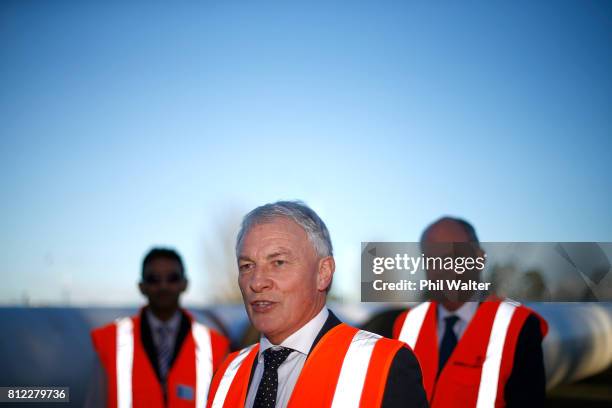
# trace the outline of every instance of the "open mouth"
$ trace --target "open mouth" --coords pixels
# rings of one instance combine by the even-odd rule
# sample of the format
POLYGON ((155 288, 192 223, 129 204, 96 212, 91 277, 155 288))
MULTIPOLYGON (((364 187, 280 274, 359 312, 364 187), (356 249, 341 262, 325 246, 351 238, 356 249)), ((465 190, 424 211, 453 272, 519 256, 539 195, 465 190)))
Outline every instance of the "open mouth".
POLYGON ((261 300, 263 301, 255 301, 250 303, 253 311, 259 313, 264 313, 270 311, 277 303, 275 302, 267 301, 261 300))

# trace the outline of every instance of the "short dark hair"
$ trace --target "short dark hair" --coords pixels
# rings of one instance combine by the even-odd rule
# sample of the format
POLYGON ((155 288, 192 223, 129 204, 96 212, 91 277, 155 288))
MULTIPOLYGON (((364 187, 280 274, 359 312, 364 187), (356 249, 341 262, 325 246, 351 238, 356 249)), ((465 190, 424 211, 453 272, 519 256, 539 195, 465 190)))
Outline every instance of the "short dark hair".
POLYGON ((148 252, 144 258, 142 264, 141 277, 144 281, 144 275, 146 267, 151 262, 156 259, 163 258, 173 260, 178 262, 180 266, 182 278, 186 278, 184 265, 180 256, 176 250, 168 248, 154 247, 148 252))

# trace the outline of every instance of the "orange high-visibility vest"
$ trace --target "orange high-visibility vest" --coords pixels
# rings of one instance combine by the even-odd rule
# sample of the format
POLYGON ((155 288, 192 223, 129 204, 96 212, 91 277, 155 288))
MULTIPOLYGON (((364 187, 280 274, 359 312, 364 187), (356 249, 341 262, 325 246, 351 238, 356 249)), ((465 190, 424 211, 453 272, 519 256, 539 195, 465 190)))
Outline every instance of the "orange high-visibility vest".
POLYGON ((92 331, 91 335, 95 349, 105 370, 107 378, 107 407, 112 408, 182 408, 205 407, 207 394, 213 374, 227 353, 229 344, 227 339, 220 334, 195 321, 189 313, 183 311, 191 321, 191 330, 185 338, 178 354, 168 372, 166 383, 166 400, 164 400, 164 392, 142 343, 140 326, 141 314, 131 317, 119 318, 113 323, 92 331))
MULTIPOLYGON (((335 407, 377 407, 381 405, 390 366, 398 350, 407 345, 399 341, 384 338, 375 334, 354 328, 342 323, 328 331, 314 348, 308 357, 298 378, 288 403, 288 408, 335 407)), ((212 383, 207 407, 215 408, 231 408, 244 406, 248 390, 251 371, 259 350, 259 343, 229 355, 215 375, 212 383)))
POLYGON ((519 334, 527 318, 532 314, 539 318, 542 336, 546 336, 547 326, 545 320, 531 310, 513 301, 490 300, 482 303, 473 317, 438 377, 439 355, 439 348, 437 332, 437 302, 425 302, 401 314, 394 323, 393 337, 405 342, 414 350, 423 372, 423 382, 431 408, 452 406, 459 407, 505 407, 504 389, 513 367, 515 350, 519 334))

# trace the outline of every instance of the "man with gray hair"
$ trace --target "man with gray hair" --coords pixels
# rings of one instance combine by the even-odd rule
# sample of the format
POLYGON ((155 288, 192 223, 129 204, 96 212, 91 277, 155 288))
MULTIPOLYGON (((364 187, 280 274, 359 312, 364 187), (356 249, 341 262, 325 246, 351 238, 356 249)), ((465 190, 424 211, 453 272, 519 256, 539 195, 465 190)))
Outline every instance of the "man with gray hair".
POLYGON ((419 364, 411 350, 404 343, 351 327, 341 322, 326 306, 326 298, 332 281, 335 265, 330 235, 325 224, 315 212, 300 201, 281 201, 258 207, 245 216, 237 238, 236 249, 239 272, 239 284, 250 321, 261 334, 260 342, 230 355, 212 380, 208 406, 217 407, 229 406, 262 407, 354 407, 358 406, 411 407, 423 407, 427 405, 419 364))

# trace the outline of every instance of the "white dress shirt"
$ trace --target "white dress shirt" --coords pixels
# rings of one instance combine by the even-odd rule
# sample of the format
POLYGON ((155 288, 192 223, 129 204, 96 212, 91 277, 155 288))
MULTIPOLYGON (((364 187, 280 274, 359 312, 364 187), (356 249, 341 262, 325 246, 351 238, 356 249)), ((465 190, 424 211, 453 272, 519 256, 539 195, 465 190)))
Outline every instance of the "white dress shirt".
POLYGON ((440 304, 438 306, 438 314, 437 329, 438 343, 440 346, 445 329, 446 322, 445 318, 453 315, 458 317, 459 319, 452 328, 459 341, 465 330, 478 309, 479 303, 477 302, 467 302, 454 311, 448 311, 445 307, 440 304))
POLYGON ((269 348, 286 347, 294 350, 278 368, 278 388, 276 402, 276 407, 286 407, 288 403, 295 385, 303 367, 315 339, 325 323, 329 315, 328 309, 324 306, 321 311, 311 320, 305 325, 286 339, 279 345, 273 345, 265 336, 261 336, 260 341, 260 347, 258 355, 258 363, 251 382, 245 403, 245 407, 252 408, 259 384, 263 375, 264 367, 264 361, 263 352, 269 348))

